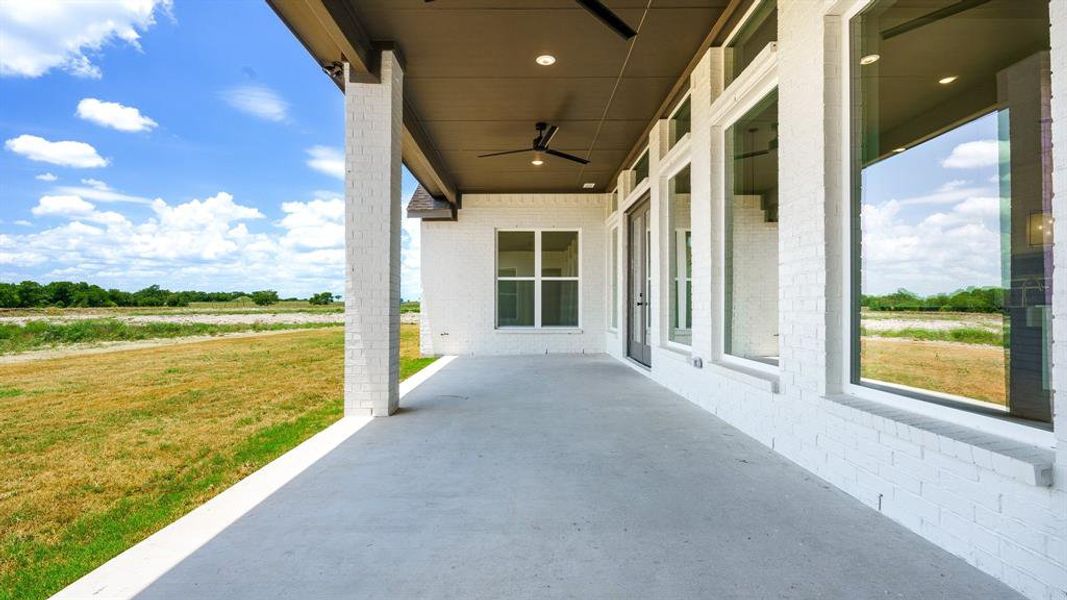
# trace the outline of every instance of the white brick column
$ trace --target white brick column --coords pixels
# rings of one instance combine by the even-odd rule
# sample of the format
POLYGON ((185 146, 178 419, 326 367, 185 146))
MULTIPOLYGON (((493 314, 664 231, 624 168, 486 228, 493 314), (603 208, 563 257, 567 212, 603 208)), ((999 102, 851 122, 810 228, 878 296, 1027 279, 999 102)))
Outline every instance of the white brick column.
POLYGON ((403 73, 394 53, 384 50, 381 55, 381 80, 377 83, 356 83, 346 64, 345 85, 345 227, 346 249, 344 406, 346 415, 389 416, 398 408, 400 263, 401 215, 400 202, 401 176, 402 98, 403 73))
POLYGON ((720 47, 708 49, 691 74, 691 167, 692 295, 692 353, 706 360, 712 359, 714 350, 712 331, 716 304, 713 303, 712 279, 713 263, 721 257, 718 247, 713 247, 713 220, 711 203, 712 191, 712 137, 711 104, 722 92, 722 52, 720 47))
POLYGON ((839 39, 835 21, 824 19, 828 2, 790 2, 779 5, 779 134, 780 138, 779 275, 779 345, 781 361, 781 385, 820 395, 839 391, 841 379, 842 315, 840 210, 846 210, 838 184, 843 158, 839 148, 827 146, 828 132, 839 131, 840 114, 838 57, 832 43, 839 39))

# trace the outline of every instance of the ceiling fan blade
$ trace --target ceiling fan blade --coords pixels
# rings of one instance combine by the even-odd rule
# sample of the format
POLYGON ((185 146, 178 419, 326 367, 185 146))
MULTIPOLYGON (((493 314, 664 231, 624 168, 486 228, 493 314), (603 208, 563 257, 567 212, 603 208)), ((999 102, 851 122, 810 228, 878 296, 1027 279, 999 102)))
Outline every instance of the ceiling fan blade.
POLYGON ((551 143, 554 136, 557 132, 559 128, 555 125, 550 125, 546 131, 541 135, 539 147, 543 149, 547 148, 551 143))
POLYGON ((477 157, 480 158, 499 156, 529 152, 534 151, 535 150, 528 148, 527 149, 513 150, 492 153, 480 155, 477 157))
POLYGON ((579 157, 556 150, 549 148, 547 148, 543 151, 547 154, 585 165, 585 164, 589 164, 590 161, 579 157))
POLYGON ((892 27, 881 32, 881 36, 883 40, 887 40, 902 34, 925 26, 968 10, 987 3, 992 0, 960 0, 956 4, 950 5, 892 27))
POLYGON ((638 33, 617 15, 598 0, 577 0, 575 1, 623 38, 629 40, 638 33))
POLYGON ((737 155, 735 155, 734 160, 740 160, 760 156, 768 154, 777 149, 778 148, 769 148, 764 150, 754 151, 737 155))

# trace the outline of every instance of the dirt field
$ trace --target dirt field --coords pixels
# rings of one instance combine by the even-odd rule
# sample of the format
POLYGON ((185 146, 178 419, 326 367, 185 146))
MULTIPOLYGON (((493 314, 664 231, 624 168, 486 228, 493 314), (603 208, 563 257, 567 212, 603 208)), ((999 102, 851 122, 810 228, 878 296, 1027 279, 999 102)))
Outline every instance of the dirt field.
POLYGON ((862 353, 861 357, 862 377, 973 398, 1006 406, 1005 375, 1005 350, 998 346, 932 341, 919 341, 902 339, 866 337, 861 340, 862 353))

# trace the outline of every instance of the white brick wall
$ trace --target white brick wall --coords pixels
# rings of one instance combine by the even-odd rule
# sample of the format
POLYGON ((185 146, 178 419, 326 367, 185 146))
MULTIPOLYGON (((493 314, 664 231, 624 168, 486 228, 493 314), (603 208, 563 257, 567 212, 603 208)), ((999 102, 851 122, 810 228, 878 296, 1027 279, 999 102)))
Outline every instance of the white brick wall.
POLYGON ((603 353, 606 318, 606 244, 609 237, 603 221, 607 194, 518 194, 486 195, 470 194, 464 196, 458 222, 422 222, 421 245, 423 304, 422 349, 425 354, 472 354, 603 353), (581 246, 579 331, 525 330, 498 330, 495 326, 495 235, 497 229, 543 229, 579 229, 581 246))
MULTIPOLYGON (((693 127, 688 151, 691 162, 694 278, 692 354, 704 358, 704 369, 690 367, 688 354, 655 342, 650 376, 876 510, 1032 598, 1065 600, 1067 589, 1067 410, 1055 411, 1055 434, 1021 432, 989 418, 958 412, 900 398, 887 403, 844 394, 844 220, 847 208, 843 188, 841 23, 837 16, 852 2, 831 0, 779 0, 779 36, 776 70, 779 84, 780 194, 778 249, 778 299, 780 368, 776 376, 719 363, 723 278, 721 257, 722 231, 721 123, 712 122, 712 103, 721 93, 721 52, 712 48, 692 73, 693 127)), ((617 214, 603 221, 604 206, 587 211, 504 196, 466 197, 459 223, 425 223, 423 241, 424 299, 429 302, 435 352, 606 351, 624 361, 626 310, 620 310, 619 334, 602 331, 609 287, 594 277, 607 252, 601 246, 612 224, 621 227, 618 277, 625 277, 625 221, 617 214), (492 232, 495 227, 562 226, 559 220, 583 222, 583 335, 563 339, 502 337, 492 330, 492 232)), ((651 136, 653 243, 658 250, 653 262, 654 330, 666 322, 665 220, 663 159, 677 167, 677 156, 664 156, 661 126, 651 136)), ((1054 148, 1067 148, 1067 35, 1067 2, 1052 0, 1054 148)), ((1067 344, 1056 343, 1053 350, 1053 385, 1058 397, 1067 385, 1067 344)), ((1067 187, 1067 152, 1055 154, 1054 190, 1067 187)), ((1067 284, 1055 287, 1054 314, 1067 315, 1067 284)), ((1067 239, 1067 220, 1058 197, 1055 203, 1057 239, 1067 239)), ((1056 318, 1052 328, 1055 339, 1067 339, 1067 319, 1056 318)), ((1067 244, 1055 246, 1057 272, 1067 263, 1067 244)))
POLYGON ((761 207, 761 196, 734 196, 731 216, 732 237, 731 325, 731 354, 744 357, 772 357, 778 355, 778 222, 767 222, 765 212, 761 207))
POLYGON ((399 353, 401 132, 403 72, 392 51, 383 51, 381 59, 381 83, 352 83, 346 64, 345 115, 345 239, 346 255, 344 385, 345 415, 364 414, 387 417, 398 407, 399 353))

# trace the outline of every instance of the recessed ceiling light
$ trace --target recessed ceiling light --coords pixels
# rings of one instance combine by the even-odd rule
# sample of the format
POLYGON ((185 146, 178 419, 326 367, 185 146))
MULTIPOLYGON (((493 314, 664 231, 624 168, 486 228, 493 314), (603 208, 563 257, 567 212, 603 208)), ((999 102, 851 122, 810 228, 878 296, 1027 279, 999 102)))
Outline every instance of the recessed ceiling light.
POLYGON ((880 55, 876 54, 870 54, 865 56, 861 57, 860 61, 859 61, 861 65, 868 65, 872 64, 876 62, 880 59, 880 55))
POLYGON ((552 65, 556 62, 556 58, 551 55, 546 54, 538 56, 535 60, 537 64, 544 66, 548 66, 552 65))
POLYGON ((595 188, 595 183, 591 182, 587 182, 582 185, 583 189, 591 189, 595 188))
POLYGON ((947 85, 952 83, 956 81, 958 78, 958 76, 947 76, 943 78, 939 79, 938 83, 942 85, 947 85))
POLYGON ((544 164, 543 160, 539 158, 536 158, 531 161, 532 165, 536 166, 540 166, 544 164))
POLYGON ((907 150, 906 149, 905 147, 898 147, 893 150, 894 153, 901 153, 907 150))

